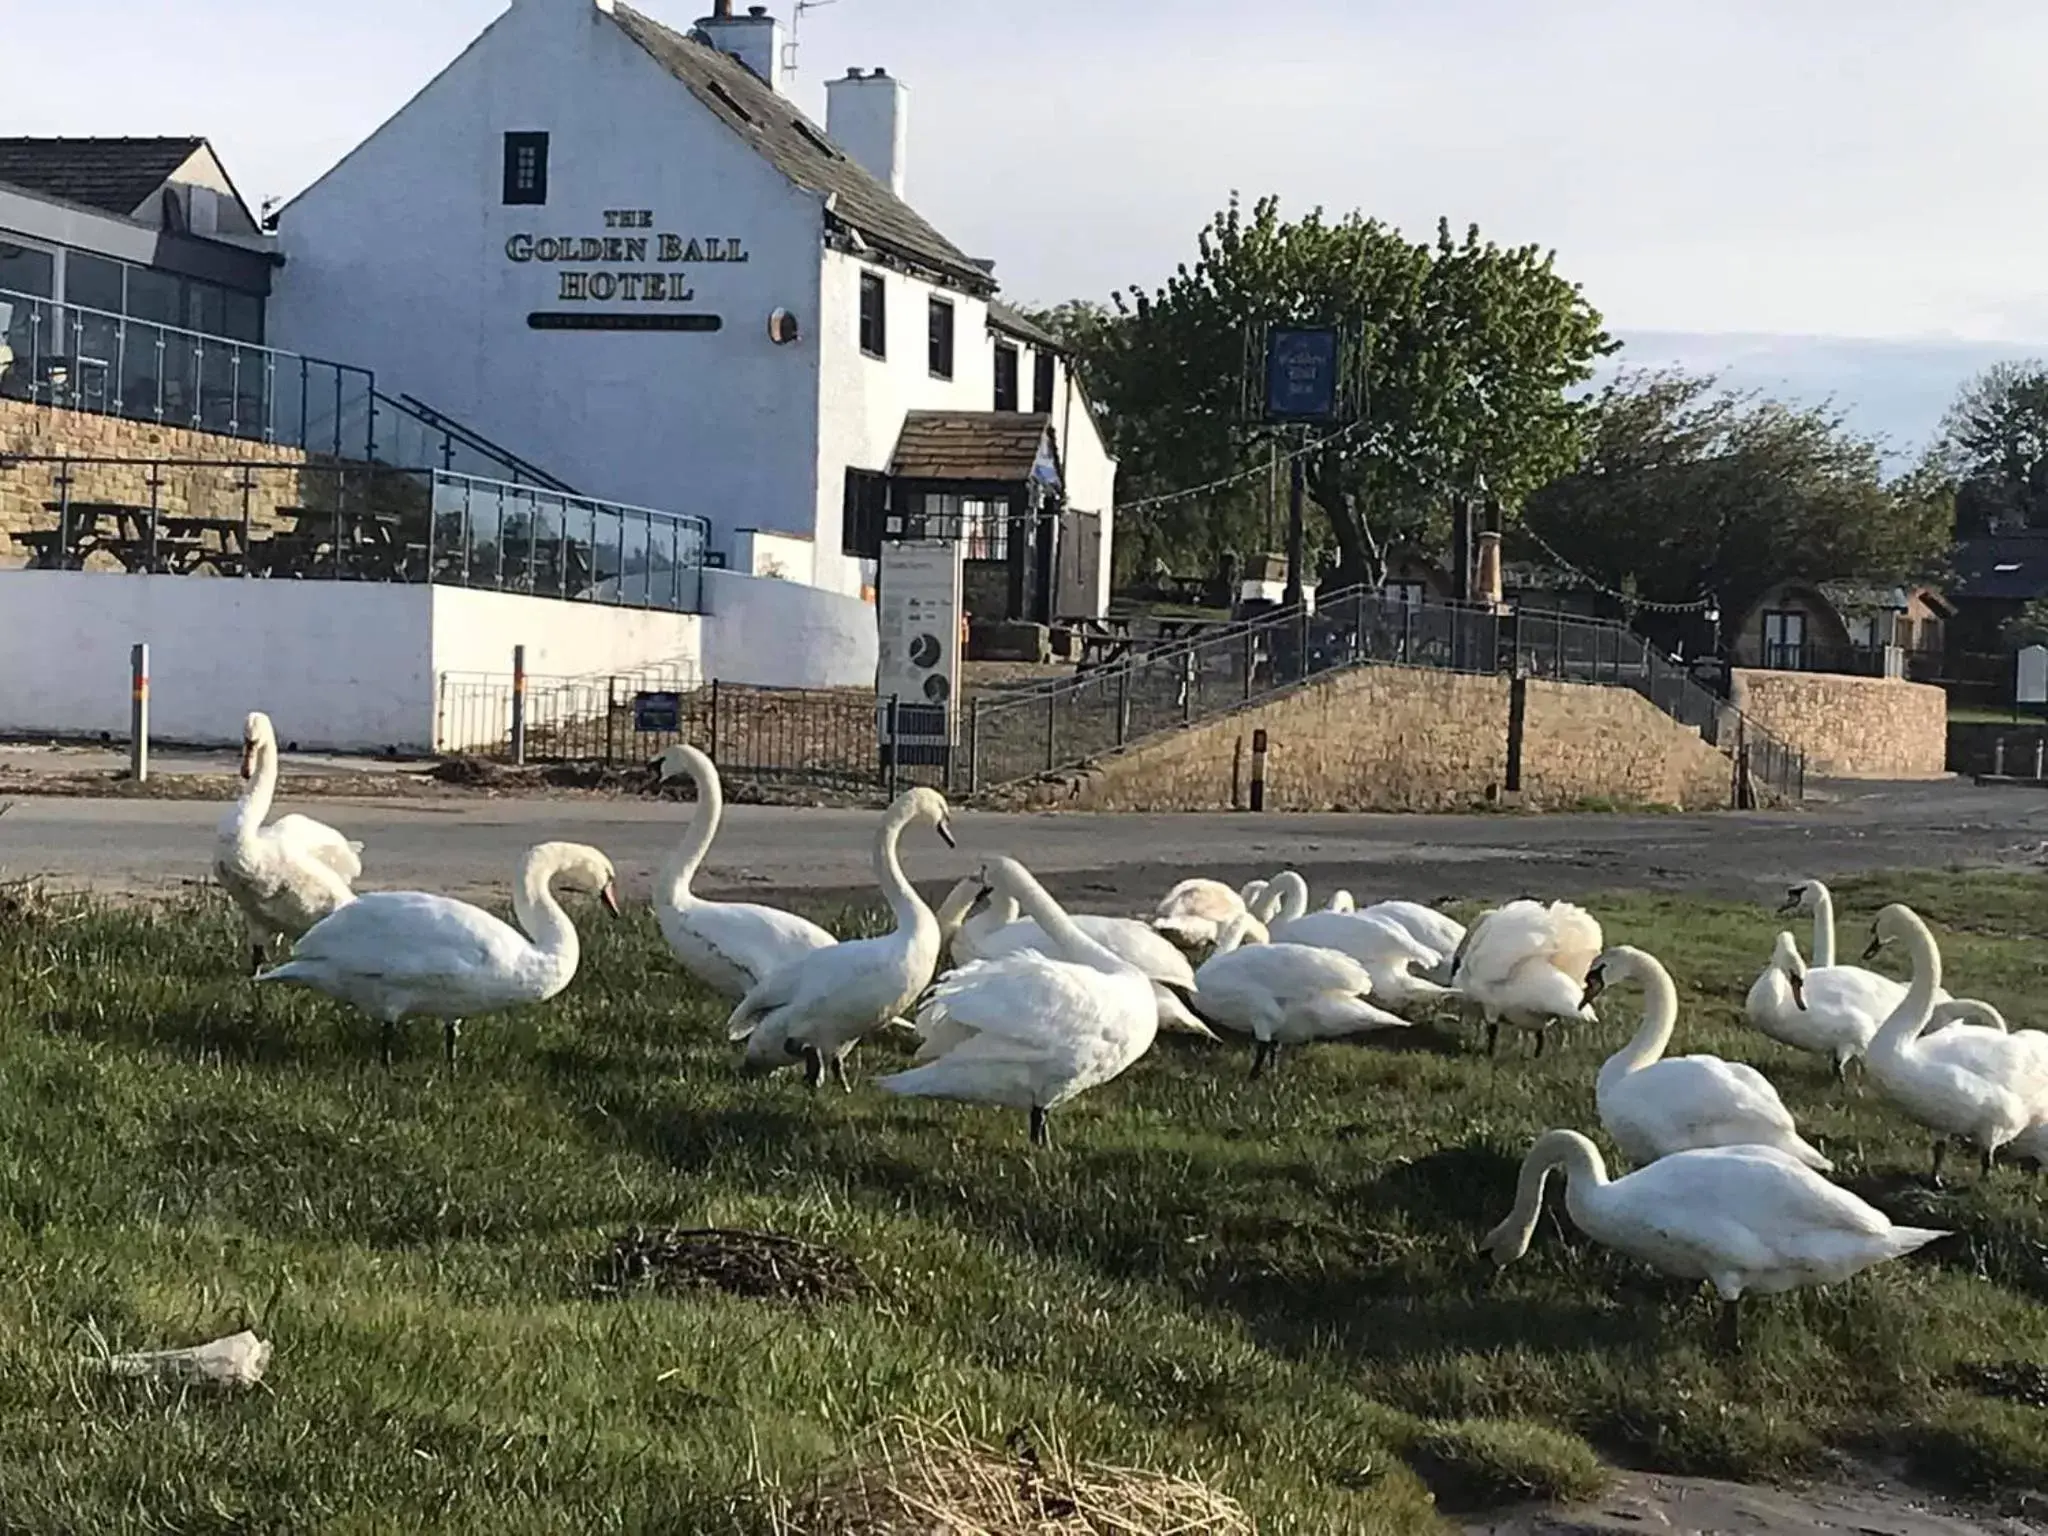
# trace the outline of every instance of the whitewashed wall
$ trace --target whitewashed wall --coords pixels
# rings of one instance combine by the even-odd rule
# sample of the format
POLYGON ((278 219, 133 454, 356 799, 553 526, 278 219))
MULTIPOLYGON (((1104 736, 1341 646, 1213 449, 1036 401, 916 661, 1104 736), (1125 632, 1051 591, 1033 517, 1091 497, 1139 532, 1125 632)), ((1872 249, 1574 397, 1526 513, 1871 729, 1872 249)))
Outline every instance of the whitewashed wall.
POLYGON ((704 677, 765 686, 872 688, 875 684, 878 644, 876 609, 862 599, 791 581, 757 577, 731 571, 706 570, 704 677))
POLYGON ((821 199, 794 188, 593 5, 572 0, 519 0, 387 123, 283 211, 278 236, 287 258, 269 308, 272 344, 372 367, 383 389, 417 395, 594 495, 708 517, 718 549, 742 526, 809 536, 816 503, 821 199), (559 265, 507 258, 512 236, 657 236, 662 232, 743 240, 748 260, 683 267, 696 297, 683 305, 578 304, 558 300, 559 265), (672 308, 721 316, 718 333, 535 332, 526 325, 529 311, 579 308, 672 308), (502 134, 523 129, 551 134, 546 206, 502 205, 502 134), (803 339, 780 347, 768 339, 768 318, 778 306, 798 314, 803 339), (650 230, 606 230, 603 214, 613 209, 651 210, 650 230))
POLYGON ((510 593, 436 587, 432 609, 432 671, 510 676, 514 646, 525 645, 528 674, 540 677, 576 677, 658 668, 694 680, 701 675, 704 621, 696 615, 595 604, 573 604, 510 593))
POLYGON ((205 578, 25 570, 0 572, 0 732, 60 735, 128 734, 130 645, 150 644, 152 733, 165 740, 204 743, 239 742, 248 710, 271 713, 281 739, 315 748, 425 747, 432 735, 435 688, 430 659, 430 588, 360 583, 218 580, 205 578))

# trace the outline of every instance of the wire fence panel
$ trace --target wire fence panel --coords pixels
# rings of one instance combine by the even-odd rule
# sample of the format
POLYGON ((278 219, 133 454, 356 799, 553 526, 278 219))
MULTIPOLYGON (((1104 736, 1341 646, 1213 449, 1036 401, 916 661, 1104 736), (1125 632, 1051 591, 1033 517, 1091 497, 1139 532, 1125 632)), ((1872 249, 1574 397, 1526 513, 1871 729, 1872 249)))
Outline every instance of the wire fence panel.
MULTIPOLYGON (((887 783, 875 696, 856 690, 817 690, 752 687, 679 676, 638 673, 578 678, 527 677, 525 685, 525 752, 529 763, 592 763, 624 768, 646 767, 680 741, 712 756, 723 774, 759 777, 826 788, 873 789, 887 783)), ((440 678, 436 750, 507 761, 512 755, 512 683, 504 677, 448 673, 440 678)))

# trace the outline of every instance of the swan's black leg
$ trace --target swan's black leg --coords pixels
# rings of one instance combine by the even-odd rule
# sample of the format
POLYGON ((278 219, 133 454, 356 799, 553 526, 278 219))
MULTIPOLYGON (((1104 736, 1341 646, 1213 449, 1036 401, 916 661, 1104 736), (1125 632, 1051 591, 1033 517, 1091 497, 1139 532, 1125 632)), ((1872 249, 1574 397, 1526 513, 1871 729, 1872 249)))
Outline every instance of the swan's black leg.
POLYGON ((1254 1079, 1261 1077, 1277 1055, 1278 1047, 1274 1042, 1261 1040, 1255 1042, 1250 1076, 1254 1079))
POLYGON ((451 1071, 456 1067, 460 1020, 455 1018, 444 1021, 444 1052, 447 1065, 451 1071))
POLYGON ((836 1054, 831 1061, 831 1070, 836 1083, 847 1093, 851 1094, 851 1086, 848 1074, 845 1056, 836 1054))
POLYGON ((825 1066, 822 1054, 815 1046, 806 1045, 801 1048, 804 1061, 807 1086, 814 1090, 821 1086, 825 1075, 825 1066))
POLYGON ((1980 1176, 1989 1177, 1993 1171, 1996 1155, 1996 1148, 1987 1147, 1980 1150, 1980 1176))
POLYGON ((1740 1325, 1740 1300, 1725 1300, 1721 1303, 1719 1323, 1719 1340, 1721 1348, 1729 1354, 1739 1353, 1741 1348, 1740 1325))
POLYGON ((1034 1105, 1029 1112, 1029 1139, 1032 1146, 1040 1148, 1049 1148, 1051 1144, 1050 1139, 1047 1112, 1044 1108, 1034 1105))
POLYGON ((1499 1021, 1495 1019, 1488 1019, 1485 1024, 1486 1042, 1486 1054, 1490 1057, 1496 1056, 1500 1029, 1499 1021))
POLYGON ((1947 1147, 1947 1138, 1938 1136, 1933 1144, 1932 1163, 1929 1178, 1930 1187, 1938 1190, 1943 1188, 1941 1170, 1947 1147))
POLYGON ((268 945, 262 941, 252 941, 251 948, 251 966, 250 973, 252 977, 262 971, 267 955, 268 945))
POLYGON ((380 1036, 380 1052, 382 1065, 388 1070, 393 1064, 396 1020, 387 1019, 382 1022, 380 1036))
POLYGON ((1535 1045, 1532 1059, 1539 1059, 1543 1056, 1547 1039, 1548 1030, 1547 1026, 1538 1028, 1535 1033, 1535 1045))

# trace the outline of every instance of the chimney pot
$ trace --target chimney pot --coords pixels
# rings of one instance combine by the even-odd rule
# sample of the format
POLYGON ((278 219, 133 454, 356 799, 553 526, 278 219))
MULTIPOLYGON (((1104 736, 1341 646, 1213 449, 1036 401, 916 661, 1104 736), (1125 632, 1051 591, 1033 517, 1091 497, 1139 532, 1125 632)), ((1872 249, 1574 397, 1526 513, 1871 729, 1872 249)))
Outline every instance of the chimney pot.
POLYGON ((759 18, 768 15, 768 9, 766 5, 749 5, 748 14, 752 17, 759 18))
POLYGON ((732 0, 714 0, 713 9, 713 16, 717 19, 730 19, 732 14, 732 0))
POLYGON ((878 66, 873 69, 873 78, 888 78, 888 71, 883 67, 878 66))
POLYGON ((863 71, 858 67, 849 67, 845 78, 857 80, 863 78, 863 71))

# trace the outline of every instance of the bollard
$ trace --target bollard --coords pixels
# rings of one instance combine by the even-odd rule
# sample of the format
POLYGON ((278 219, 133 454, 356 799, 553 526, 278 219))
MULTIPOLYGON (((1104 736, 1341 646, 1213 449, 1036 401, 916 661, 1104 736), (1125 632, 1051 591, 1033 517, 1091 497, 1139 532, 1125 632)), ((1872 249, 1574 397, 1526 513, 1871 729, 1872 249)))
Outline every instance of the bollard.
POLYGON ((146 782, 148 777, 149 687, 149 649, 147 643, 136 643, 131 650, 131 739, 130 743, 131 777, 137 783, 146 782))
POLYGON ((2048 739, 2037 735, 2034 745, 2034 760, 2033 777, 2037 782, 2042 780, 2044 776, 2044 755, 2048 755, 2043 749, 2048 749, 2048 739))
POLYGON ((2004 736, 1999 736, 1994 739, 1992 777, 2003 777, 2005 772, 2006 742, 2004 736))
POLYGON ((1265 764, 1268 745, 1267 731, 1263 728, 1256 728, 1252 735, 1252 751, 1249 790, 1249 803, 1251 811, 1260 812, 1265 809, 1265 764))
POLYGON ((515 767, 524 767, 526 755, 526 686, 525 649, 522 644, 514 647, 511 734, 511 746, 512 762, 515 767))

